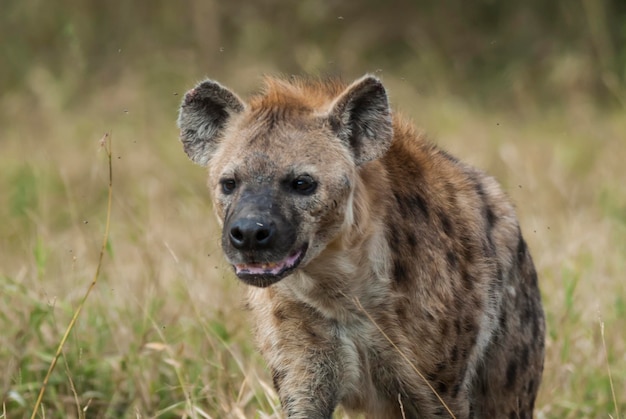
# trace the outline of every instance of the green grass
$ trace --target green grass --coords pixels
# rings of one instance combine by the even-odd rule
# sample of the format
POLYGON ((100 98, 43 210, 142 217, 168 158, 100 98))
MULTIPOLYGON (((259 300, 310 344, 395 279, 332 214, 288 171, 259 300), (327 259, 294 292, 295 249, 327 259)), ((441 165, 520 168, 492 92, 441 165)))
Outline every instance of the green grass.
MULTIPOLYGON (((243 287, 224 265, 219 248, 219 234, 205 187, 204 171, 188 161, 178 143, 175 121, 180 92, 196 80, 164 89, 148 88, 129 79, 93 91, 74 107, 62 98, 62 87, 44 73, 34 73, 29 97, 15 94, 0 100, 0 118, 3 128, 0 148, 0 339, 2 419, 29 417, 47 371, 63 335, 92 280, 98 261, 106 222, 108 173, 107 159, 98 142, 106 131, 113 135, 113 189, 111 224, 100 276, 64 346, 36 416, 40 418, 203 417, 222 418, 279 417, 278 406, 267 371, 252 342, 247 313, 242 306, 243 287)), ((548 336, 545 372, 537 407, 537 418, 616 418, 609 376, 610 368, 620 415, 626 412, 626 280, 626 115, 622 112, 600 111, 583 102, 547 109, 530 105, 519 112, 489 111, 450 96, 422 97, 398 78, 386 76, 393 102, 454 154, 496 175, 514 201, 539 271, 548 322, 548 336), (605 348, 602 342, 601 320, 604 324, 605 348)), ((229 82, 237 89, 237 74, 229 82)))

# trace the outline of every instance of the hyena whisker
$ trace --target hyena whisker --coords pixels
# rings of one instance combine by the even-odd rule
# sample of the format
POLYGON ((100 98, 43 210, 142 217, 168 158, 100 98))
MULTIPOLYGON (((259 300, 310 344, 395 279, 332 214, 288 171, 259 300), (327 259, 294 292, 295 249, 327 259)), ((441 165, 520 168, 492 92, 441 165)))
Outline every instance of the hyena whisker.
MULTIPOLYGON (((424 382, 438 399, 441 404, 448 412, 451 418, 456 419, 456 417, 443 399, 426 378, 415 365, 400 349, 396 344, 384 331, 370 314, 363 306, 357 296, 353 300, 358 309, 363 312, 370 321, 393 348, 424 382)), ((398 394, 398 399, 401 404, 400 394, 398 394)), ((404 416, 402 404, 401 407, 404 416)))

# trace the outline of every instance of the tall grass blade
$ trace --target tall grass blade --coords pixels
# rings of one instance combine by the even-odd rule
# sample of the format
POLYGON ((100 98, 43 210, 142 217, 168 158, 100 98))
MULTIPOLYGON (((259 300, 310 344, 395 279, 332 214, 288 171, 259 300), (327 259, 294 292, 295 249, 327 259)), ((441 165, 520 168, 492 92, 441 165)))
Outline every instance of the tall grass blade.
POLYGON ((104 255, 108 241, 112 201, 113 172, 112 171, 112 150, 111 137, 106 132, 100 141, 101 147, 105 150, 107 154, 109 178, 108 187, 108 195, 106 219, 105 229, 97 266, 92 281, 75 311, 58 346, 54 357, 45 376, 32 412, 31 419, 35 419, 42 402, 50 377, 62 352, 64 346, 82 310, 86 301, 97 282, 100 272, 104 255))
POLYGON ((612 397, 616 414, 616 418, 618 419, 620 418, 619 407, 616 396, 615 391, 608 355, 605 338, 604 328, 604 321, 600 318, 601 335, 607 370, 608 374, 609 382, 612 394, 612 397))

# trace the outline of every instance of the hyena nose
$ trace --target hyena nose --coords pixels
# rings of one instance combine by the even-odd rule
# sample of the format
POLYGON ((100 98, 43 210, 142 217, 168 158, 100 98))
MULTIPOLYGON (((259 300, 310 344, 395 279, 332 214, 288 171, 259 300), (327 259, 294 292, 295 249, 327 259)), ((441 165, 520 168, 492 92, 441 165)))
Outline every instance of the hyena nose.
POLYGON ((256 250, 266 248, 270 246, 275 235, 275 225, 271 222, 263 222, 256 219, 242 218, 232 223, 229 233, 229 237, 232 245, 239 250, 256 250))

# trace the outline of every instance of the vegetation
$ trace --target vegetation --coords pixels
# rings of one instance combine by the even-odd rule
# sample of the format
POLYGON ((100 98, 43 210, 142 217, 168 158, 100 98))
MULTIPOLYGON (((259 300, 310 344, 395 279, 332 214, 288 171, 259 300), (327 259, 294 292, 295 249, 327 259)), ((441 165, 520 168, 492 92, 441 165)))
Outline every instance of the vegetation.
POLYGON ((489 1, 397 2, 279 2, 275 0, 216 2, 126 2, 7 0, 0 18, 0 309, 0 418, 30 417, 49 368, 71 319, 81 307, 34 418, 203 417, 222 418, 279 417, 278 403, 263 363, 255 351, 241 298, 245 290, 223 262, 219 247, 219 233, 205 187, 204 171, 188 162, 177 141, 176 112, 183 92, 207 74, 244 93, 257 86, 261 73, 341 73, 347 80, 370 70, 381 76, 391 92, 392 102, 452 153, 496 175, 515 203, 539 272, 548 322, 546 369, 537 406, 538 418, 617 418, 626 415, 626 281, 626 111, 626 2, 594 0, 511 3, 489 1), (109 172, 107 148, 100 144, 106 132, 110 136, 113 180, 109 236, 102 246, 107 217, 109 172), (101 247, 105 252, 94 290, 80 306, 98 268, 101 247))

